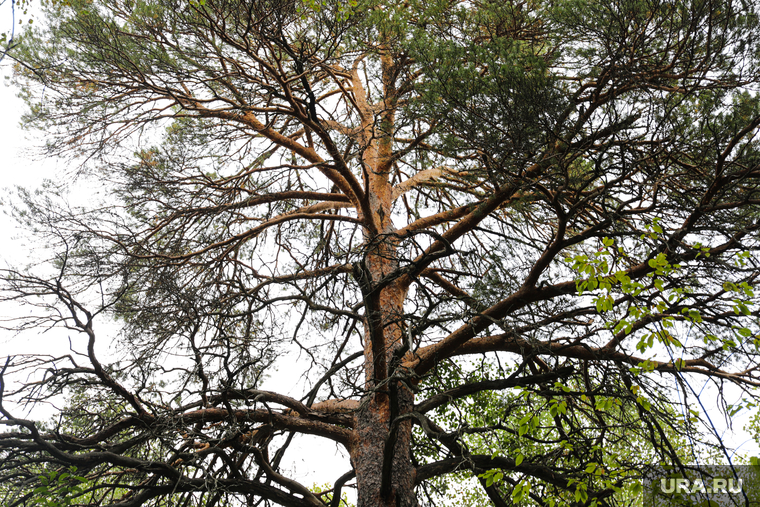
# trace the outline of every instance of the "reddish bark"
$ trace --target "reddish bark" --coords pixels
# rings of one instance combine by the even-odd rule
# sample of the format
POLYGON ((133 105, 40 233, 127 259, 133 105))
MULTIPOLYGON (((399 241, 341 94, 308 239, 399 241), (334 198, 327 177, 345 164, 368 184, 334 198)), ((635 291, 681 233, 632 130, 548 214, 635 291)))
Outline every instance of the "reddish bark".
POLYGON ((362 160, 365 173, 366 197, 370 215, 364 215, 367 249, 363 260, 354 272, 363 293, 366 313, 365 332, 365 367, 367 392, 356 415, 351 445, 351 460, 356 474, 359 507, 394 506, 414 507, 418 504, 415 493, 415 470, 411 460, 411 421, 393 422, 401 415, 412 410, 414 405, 414 394, 400 385, 394 376, 394 369, 401 365, 398 357, 394 362, 394 353, 403 345, 403 306, 407 287, 387 279, 398 271, 398 236, 391 220, 393 192, 390 176, 393 159, 393 136, 397 95, 395 84, 395 62, 389 54, 381 53, 383 96, 382 112, 377 119, 372 111, 378 107, 369 103, 358 74, 354 68, 354 95, 361 118, 361 126, 356 141, 363 146, 362 160))
MULTIPOLYGON (((415 477, 415 469, 411 462, 410 450, 411 432, 411 421, 400 423, 393 447, 393 454, 389 487, 390 491, 386 495, 382 492, 384 452, 389 434, 391 419, 390 405, 385 400, 384 396, 373 395, 368 397, 356 416, 356 426, 352 442, 351 462, 356 473, 358 492, 358 507, 393 506, 412 507, 418 505, 414 491, 415 477)), ((398 400, 407 412, 413 406, 413 398, 409 391, 403 390, 398 400)))
POLYGON ((396 270, 397 264, 394 260, 395 249, 392 243, 383 243, 378 248, 382 255, 370 255, 367 262, 370 279, 370 294, 366 294, 367 314, 367 330, 365 334, 366 382, 367 392, 356 415, 351 445, 351 459, 356 475, 359 494, 358 506, 417 506, 415 491, 415 470, 411 461, 411 421, 394 422, 399 416, 412 410, 414 405, 413 393, 399 384, 394 369, 401 363, 394 359, 394 352, 401 348, 403 341, 402 322, 405 291, 395 283, 374 292, 371 288, 383 283, 383 277, 396 270), (392 452, 392 458, 385 455, 392 452))

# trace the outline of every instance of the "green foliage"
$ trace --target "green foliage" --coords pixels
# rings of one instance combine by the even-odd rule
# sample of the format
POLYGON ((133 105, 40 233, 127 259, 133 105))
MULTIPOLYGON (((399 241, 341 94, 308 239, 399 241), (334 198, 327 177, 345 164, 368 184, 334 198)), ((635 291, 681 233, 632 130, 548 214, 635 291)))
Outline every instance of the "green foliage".
MULTIPOLYGON (((657 399, 655 408, 643 394, 639 385, 633 385, 627 394, 596 386, 589 391, 598 393, 592 396, 585 394, 587 388, 573 380, 543 386, 543 390, 519 389, 500 393, 482 392, 441 410, 437 420, 450 424, 456 424, 471 453, 507 457, 515 461, 510 469, 492 468, 476 475, 487 484, 507 492, 517 505, 535 505, 530 492, 552 505, 563 506, 588 500, 588 491, 608 488, 613 491, 617 502, 635 501, 641 491, 640 471, 632 463, 641 459, 656 462, 657 453, 649 443, 645 427, 650 411, 655 410, 659 419, 675 416, 665 399, 657 399), (580 476, 569 479, 568 488, 554 489, 544 484, 535 484, 523 467, 540 466, 548 459, 566 471, 577 471, 580 476), (559 421, 574 421, 580 425, 605 427, 600 443, 592 444, 583 439, 561 433, 559 421), (467 428, 495 428, 494 433, 468 432, 467 428), (613 429, 615 425, 625 425, 626 430, 613 429)), ((492 365, 481 364, 474 370, 472 364, 461 363, 444 368, 437 377, 438 381, 467 384, 499 375, 492 365)), ((459 505, 489 505, 489 500, 473 491, 466 474, 449 483, 436 485, 448 503, 459 505)), ((680 442, 682 437, 671 434, 672 442, 680 442)))
POLYGON ((72 466, 67 469, 61 470, 52 470, 39 476, 39 486, 33 490, 34 500, 34 505, 39 505, 45 507, 66 507, 81 503, 80 498, 84 491, 84 485, 88 483, 88 478, 76 475, 77 468, 72 466))
MULTIPOLYGON (((333 485, 329 484, 325 484, 319 485, 315 483, 309 490, 314 493, 324 502, 328 505, 331 503, 334 497, 333 491, 334 493, 333 485)), ((340 507, 355 507, 355 505, 349 501, 347 493, 343 492, 341 495, 340 507)))
MULTIPOLYGON (((428 74, 419 87, 420 98, 412 105, 415 114, 425 118, 443 117, 457 135, 444 137, 444 142, 453 150, 480 150, 495 157, 494 165, 503 164, 514 153, 533 153, 545 142, 550 118, 566 106, 566 98, 558 94, 555 79, 548 70, 554 59, 539 40, 521 40, 505 30, 510 26, 516 26, 520 30, 540 32, 538 20, 506 3, 486 2, 475 12, 462 5, 452 8, 441 6, 446 2, 437 2, 423 12, 408 46, 409 54, 422 63, 428 74), (461 34, 457 37, 449 37, 451 32, 461 34)), ((499 173, 490 173, 489 177, 502 184, 504 176, 499 173)))

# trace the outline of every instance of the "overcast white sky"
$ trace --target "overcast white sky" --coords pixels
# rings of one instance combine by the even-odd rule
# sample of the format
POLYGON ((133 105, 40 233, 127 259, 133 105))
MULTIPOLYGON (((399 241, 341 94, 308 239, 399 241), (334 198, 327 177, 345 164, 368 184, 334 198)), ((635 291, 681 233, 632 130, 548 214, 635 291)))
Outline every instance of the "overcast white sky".
MULTIPOLYGON (((2 164, 2 186, 10 186, 18 184, 28 184, 41 177, 40 170, 41 164, 35 164, 39 169, 32 170, 33 164, 26 158, 22 156, 22 150, 30 144, 24 141, 25 134, 19 127, 19 120, 23 110, 23 102, 16 97, 16 91, 8 86, 6 76, 10 76, 12 61, 7 56, 0 64, 0 75, 2 79, 0 86, 0 138, 0 164, 2 164)), ((10 36, 13 25, 11 10, 11 0, 0 0, 0 33, 6 33, 10 36)), ((17 12, 15 28, 17 36, 20 30, 19 16, 28 20, 29 15, 17 12)), ((0 54, 5 51, 5 47, 0 49, 0 54)))
MULTIPOLYGON (((44 178, 53 178, 60 165, 54 160, 46 160, 34 155, 35 147, 43 143, 42 133, 32 131, 24 131, 19 124, 25 107, 23 101, 17 97, 17 90, 9 85, 9 77, 12 71, 12 59, 6 56, 0 64, 0 175, 0 203, 4 203, 0 207, 0 265, 4 266, 9 263, 17 265, 29 257, 29 251, 20 241, 14 240, 19 231, 15 229, 15 224, 8 214, 7 206, 8 198, 16 186, 31 188, 39 187, 44 178)), ((0 332, 0 356, 16 353, 28 348, 29 342, 34 339, 35 351, 44 350, 53 352, 59 344, 63 347, 60 334, 56 340, 52 333, 35 337, 30 336, 16 337, 7 332, 0 332)), ((0 32, 10 34, 12 26, 11 5, 10 0, 0 0, 0 32)), ((19 15, 27 22, 30 16, 17 11, 16 24, 16 36, 19 32, 19 15)), ((12 307, 1 304, 0 311, 5 316, 12 307)), ((6 49, 2 47, 0 54, 6 49)))

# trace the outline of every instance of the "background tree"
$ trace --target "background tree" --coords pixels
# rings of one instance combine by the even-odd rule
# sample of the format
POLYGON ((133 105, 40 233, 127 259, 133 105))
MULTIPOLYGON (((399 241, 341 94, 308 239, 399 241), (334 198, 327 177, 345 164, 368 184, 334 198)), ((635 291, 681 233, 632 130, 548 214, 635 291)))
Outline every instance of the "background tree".
POLYGON ((49 8, 46 28, 27 32, 13 56, 30 109, 26 124, 45 129, 49 154, 81 157, 81 178, 92 178, 108 196, 85 207, 68 206, 53 187, 40 194, 21 193, 16 215, 44 240, 51 263, 3 271, 5 297, 35 308, 15 329, 65 326, 85 339, 65 357, 31 355, 8 358, 2 370, 0 473, 7 506, 35 503, 41 475, 73 469, 69 482, 54 477, 69 502, 86 505, 337 505, 346 484, 355 484, 359 506, 435 504, 451 474, 473 474, 492 504, 613 505, 630 502, 643 469, 658 462, 682 466, 698 448, 729 452, 699 424, 705 416, 692 383, 710 380, 721 394, 732 385, 752 400, 758 383, 755 297, 758 185, 757 19, 754 2, 692 1, 357 2, 116 0, 107 2, 76 0, 49 8), (331 491, 313 492, 280 469, 295 434, 336 442, 351 458, 331 491), (284 350, 300 351, 304 392, 277 392, 261 389, 267 376, 284 350), (62 394, 69 399, 51 427, 16 417, 8 401, 44 402, 62 394), (110 318, 121 323, 117 361, 105 362, 96 355, 100 323, 110 318))

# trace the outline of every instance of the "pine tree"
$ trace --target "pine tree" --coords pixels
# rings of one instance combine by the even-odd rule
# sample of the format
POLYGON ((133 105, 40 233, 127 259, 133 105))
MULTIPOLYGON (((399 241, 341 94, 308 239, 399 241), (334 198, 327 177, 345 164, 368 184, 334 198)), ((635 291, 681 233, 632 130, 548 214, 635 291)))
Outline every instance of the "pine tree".
MULTIPOLYGON (((332 2, 284 0, 71 0, 47 5, 46 23, 27 32, 12 52, 17 82, 29 105, 26 125, 44 130, 48 155, 69 158, 79 181, 97 182, 106 196, 85 206, 68 206, 57 190, 19 194, 16 216, 44 242, 49 264, 3 270, 3 298, 36 305, 34 316, 9 326, 25 330, 62 326, 80 332, 87 342, 68 357, 9 356, 2 371, 0 475, 6 506, 30 505, 56 494, 60 505, 337 505, 347 485, 355 485, 359 507, 433 505, 469 476, 481 486, 480 500, 497 505, 625 505, 639 492, 641 473, 656 463, 683 466, 697 449, 730 458, 726 445, 703 425, 710 414, 693 404, 704 381, 742 389, 750 406, 759 381, 756 295, 760 178, 757 15, 751 2, 629 0, 332 2), (351 457, 329 491, 312 491, 281 467, 295 434, 336 443, 351 457), (51 400, 62 394, 67 400, 54 422, 44 424, 18 418, 11 402, 51 400), (99 358, 100 330, 111 319, 119 323, 118 361, 99 358), (302 377, 303 392, 278 392, 263 387, 275 367, 302 377), (281 362, 287 351, 300 355, 296 365, 281 362)), ((741 407, 718 404, 729 416, 741 407)))

